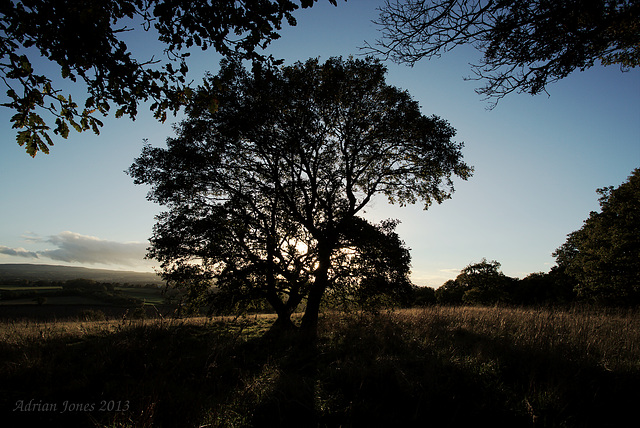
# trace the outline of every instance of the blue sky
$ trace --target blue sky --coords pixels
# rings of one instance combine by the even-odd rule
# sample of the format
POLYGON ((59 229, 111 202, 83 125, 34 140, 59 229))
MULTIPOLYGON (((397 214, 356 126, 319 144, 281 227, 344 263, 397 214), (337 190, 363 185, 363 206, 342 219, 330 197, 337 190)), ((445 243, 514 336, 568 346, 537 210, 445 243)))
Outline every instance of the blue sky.
MULTIPOLYGON (((511 94, 490 111, 474 89, 482 83, 462 80, 472 72, 468 64, 478 61, 479 53, 463 46, 436 60, 423 61, 412 67, 388 63, 387 83, 409 90, 426 115, 435 114, 449 121, 458 132, 456 140, 466 143, 463 152, 466 162, 476 168, 470 181, 456 181, 456 191, 451 199, 424 211, 420 205, 401 208, 376 199, 365 215, 372 220, 395 218, 401 220, 398 231, 412 251, 413 280, 417 284, 438 287, 470 263, 486 258, 499 261, 505 274, 519 278, 533 272, 548 271, 554 263, 551 253, 564 242, 568 233, 580 228, 590 211, 598 209, 596 188, 620 185, 640 163, 640 69, 621 74, 619 67, 595 67, 584 72, 577 72, 548 88, 550 95, 511 94)), ((134 185, 124 172, 142 149, 143 138, 160 147, 172 132, 173 117, 164 124, 158 123, 144 107, 136 120, 107 118, 100 136, 72 133, 68 140, 57 140, 49 155, 39 154, 32 160, 17 143, 9 122, 12 112, 0 108, 0 263, 38 263, 80 265, 89 267, 138 270, 151 269, 153 262, 141 260, 159 207, 145 200, 146 188, 134 185)), ((296 11, 297 27, 285 28, 267 52, 290 63, 314 57, 360 55, 359 46, 380 36, 372 22, 382 1, 350 0, 335 7, 322 0, 312 8, 296 11)), ((205 70, 218 71, 219 55, 209 52, 195 54, 190 65, 192 77, 197 80, 205 70)), ((131 46, 147 54, 153 43, 140 37, 131 46)))

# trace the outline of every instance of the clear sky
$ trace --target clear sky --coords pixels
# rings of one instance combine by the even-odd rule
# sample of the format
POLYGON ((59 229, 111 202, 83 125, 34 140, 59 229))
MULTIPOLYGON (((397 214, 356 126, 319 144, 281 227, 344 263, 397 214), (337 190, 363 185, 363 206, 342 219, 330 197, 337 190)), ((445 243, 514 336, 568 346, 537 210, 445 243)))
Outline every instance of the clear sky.
MULTIPOLYGON (((457 181, 453 198, 424 212, 421 206, 397 207, 378 199, 365 214, 372 220, 399 218, 398 232, 412 251, 412 279, 416 284, 438 287, 470 263, 486 258, 499 261, 505 274, 516 277, 551 269, 554 263, 551 253, 565 241, 567 234, 580 228, 590 211, 598 209, 596 188, 620 185, 640 163, 640 70, 621 73, 618 67, 597 67, 573 74, 548 88, 550 95, 511 94, 490 111, 474 89, 481 83, 462 80, 472 72, 468 64, 478 61, 479 53, 463 46, 436 60, 419 62, 414 68, 388 63, 387 83, 409 90, 426 115, 437 114, 459 131, 455 140, 465 142, 464 160, 476 169, 470 181, 457 181)), ((155 263, 142 260, 155 219, 161 208, 145 200, 146 188, 135 185, 124 172, 141 150, 144 139, 160 147, 172 132, 171 119, 160 125, 144 107, 136 120, 107 118, 100 136, 72 133, 68 140, 57 139, 50 155, 38 154, 33 160, 15 142, 15 131, 10 128, 11 111, 0 107, 0 263, 37 263, 78 265, 97 268, 149 270, 155 263)), ((267 51, 289 63, 314 57, 358 55, 365 40, 372 43, 379 35, 373 23, 382 0, 350 0, 335 7, 322 0, 312 8, 296 11, 298 26, 284 29, 267 51)), ((211 52, 193 56, 191 77, 197 80, 206 70, 216 73, 220 56, 211 52)), ((131 43, 135 53, 148 50, 154 43, 141 37, 131 43)))

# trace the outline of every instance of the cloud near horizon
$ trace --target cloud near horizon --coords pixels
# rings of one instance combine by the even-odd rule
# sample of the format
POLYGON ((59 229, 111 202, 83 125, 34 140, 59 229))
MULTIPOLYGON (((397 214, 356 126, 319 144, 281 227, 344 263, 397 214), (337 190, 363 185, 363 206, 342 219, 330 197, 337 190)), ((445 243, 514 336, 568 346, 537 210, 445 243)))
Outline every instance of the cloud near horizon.
POLYGON ((29 236, 29 241, 53 244, 57 248, 38 251, 29 251, 19 247, 15 249, 0 245, 0 254, 34 259, 47 258, 55 261, 84 263, 89 264, 99 264, 133 266, 143 264, 147 246, 147 243, 124 243, 105 240, 95 237, 67 231, 45 238, 29 236))
POLYGON ((38 254, 35 252, 29 251, 23 248, 15 248, 15 249, 4 246, 0 246, 0 254, 28 258, 38 258, 38 254))

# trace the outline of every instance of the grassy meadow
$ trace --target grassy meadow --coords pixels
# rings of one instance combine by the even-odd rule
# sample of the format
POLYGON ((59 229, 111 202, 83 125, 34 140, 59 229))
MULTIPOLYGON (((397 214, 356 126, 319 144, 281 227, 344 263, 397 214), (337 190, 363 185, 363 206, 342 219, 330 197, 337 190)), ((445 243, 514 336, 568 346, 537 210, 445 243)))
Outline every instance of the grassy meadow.
POLYGON ((75 427, 247 427, 277 426, 354 427, 469 426, 473 424, 516 427, 620 427, 637 418, 637 405, 640 400, 640 314, 636 311, 435 307, 369 314, 324 313, 316 344, 304 344, 294 335, 278 336, 268 333, 273 317, 266 315, 235 318, 212 318, 35 322, 27 320, 0 323, 0 404, 3 426, 50 426, 56 422, 75 427))
POLYGON ((67 289, 59 285, 33 286, 0 284, 0 323, 4 321, 22 319, 45 321, 64 320, 77 318, 84 320, 88 318, 100 320, 106 317, 114 318, 135 312, 153 316, 160 312, 165 314, 171 312, 175 305, 170 305, 165 301, 161 288, 149 286, 145 287, 135 286, 112 286, 108 289, 101 284, 97 284, 75 289, 67 289))

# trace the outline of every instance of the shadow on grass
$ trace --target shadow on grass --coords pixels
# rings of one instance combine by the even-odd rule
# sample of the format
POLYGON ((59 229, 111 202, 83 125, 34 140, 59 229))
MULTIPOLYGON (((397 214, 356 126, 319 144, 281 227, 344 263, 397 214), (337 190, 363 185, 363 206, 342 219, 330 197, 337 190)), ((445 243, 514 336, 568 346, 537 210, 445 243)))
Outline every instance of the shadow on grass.
POLYGON ((236 335, 222 325, 195 326, 189 325, 159 326, 140 324, 121 327, 116 331, 76 337, 36 338, 24 342, 19 347, 3 346, 0 351, 2 366, 0 375, 2 415, 4 421, 12 420, 16 423, 3 426, 23 426, 37 423, 49 427, 53 421, 69 426, 193 426, 198 424, 204 403, 225 392, 233 382, 236 335), (31 409, 21 410, 20 402, 25 405, 32 403, 31 409), (54 411, 43 410, 48 403, 54 411), (76 411, 67 411, 74 403, 76 411))
POLYGON ((278 337, 263 334, 269 326, 222 323, 199 325, 130 325, 114 331, 76 337, 37 338, 15 345, 0 344, 0 400, 3 426, 129 426, 133 427, 268 426, 296 427, 461 426, 486 423, 495 426, 620 426, 638 398, 638 373, 612 373, 589 363, 569 349, 556 349, 552 352, 516 345, 507 338, 493 337, 435 322, 419 334, 410 331, 404 323, 381 316, 324 321, 317 344, 303 344, 294 332, 278 337), (31 403, 31 411, 17 409, 21 399, 23 408, 31 403), (46 404, 56 405, 56 411, 45 410, 46 404), (62 412, 74 404, 76 410, 62 412))

